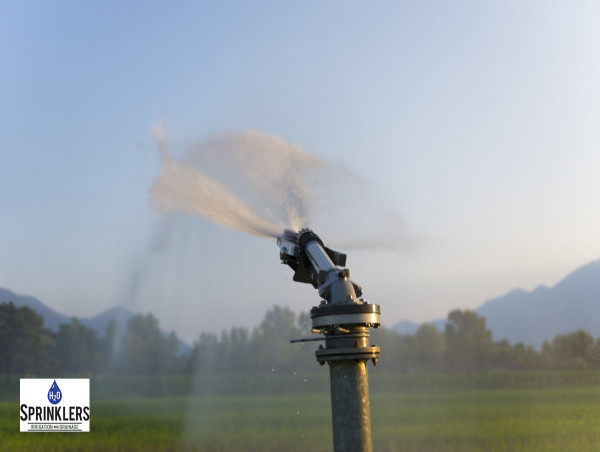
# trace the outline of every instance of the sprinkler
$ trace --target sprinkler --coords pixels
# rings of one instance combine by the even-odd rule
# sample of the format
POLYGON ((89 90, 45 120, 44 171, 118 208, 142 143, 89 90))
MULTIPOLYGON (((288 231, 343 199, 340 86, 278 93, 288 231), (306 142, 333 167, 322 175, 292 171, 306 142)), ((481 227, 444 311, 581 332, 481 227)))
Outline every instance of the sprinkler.
POLYGON ((331 397, 334 452, 372 451, 367 363, 370 359, 375 365, 380 356, 380 348, 369 344, 369 329, 380 327, 380 307, 362 300, 362 288, 351 280, 345 254, 327 248, 319 237, 308 228, 297 232, 287 230, 277 239, 281 262, 291 267, 294 272, 293 281, 313 284, 322 298, 321 303, 311 309, 312 332, 321 336, 294 340, 290 342, 325 341, 325 348, 321 344, 316 352, 316 359, 321 365, 328 363, 330 370, 331 397))

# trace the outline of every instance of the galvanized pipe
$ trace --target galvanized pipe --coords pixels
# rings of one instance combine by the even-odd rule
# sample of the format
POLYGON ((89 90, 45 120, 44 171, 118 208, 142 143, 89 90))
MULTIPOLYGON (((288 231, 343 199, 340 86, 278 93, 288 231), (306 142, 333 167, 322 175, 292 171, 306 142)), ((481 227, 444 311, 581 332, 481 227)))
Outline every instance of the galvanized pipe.
POLYGON ((367 361, 351 360, 345 361, 329 361, 330 373, 332 419, 334 452, 372 452, 370 411, 367 361))

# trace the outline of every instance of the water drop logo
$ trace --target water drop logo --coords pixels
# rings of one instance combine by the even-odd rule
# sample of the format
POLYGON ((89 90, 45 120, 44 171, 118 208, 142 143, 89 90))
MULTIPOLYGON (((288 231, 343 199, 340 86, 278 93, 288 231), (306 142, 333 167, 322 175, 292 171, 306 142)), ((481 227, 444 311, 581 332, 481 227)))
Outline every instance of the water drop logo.
POLYGON ((52 404, 56 404, 60 402, 62 398, 62 393, 60 389, 55 380, 54 380, 48 392, 48 399, 52 404))

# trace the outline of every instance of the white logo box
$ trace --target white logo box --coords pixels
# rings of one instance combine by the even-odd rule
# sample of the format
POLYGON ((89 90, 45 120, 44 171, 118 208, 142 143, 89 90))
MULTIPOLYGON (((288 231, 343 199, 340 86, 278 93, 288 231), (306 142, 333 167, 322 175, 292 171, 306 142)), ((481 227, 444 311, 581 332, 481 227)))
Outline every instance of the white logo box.
MULTIPOLYGON (((20 427, 20 432, 90 432, 90 388, 89 379, 58 379, 20 379, 20 405, 19 409, 20 427), (48 394, 55 381, 60 391, 60 400, 53 404, 48 398, 48 394)), ((54 399, 57 400, 56 393, 54 399)))

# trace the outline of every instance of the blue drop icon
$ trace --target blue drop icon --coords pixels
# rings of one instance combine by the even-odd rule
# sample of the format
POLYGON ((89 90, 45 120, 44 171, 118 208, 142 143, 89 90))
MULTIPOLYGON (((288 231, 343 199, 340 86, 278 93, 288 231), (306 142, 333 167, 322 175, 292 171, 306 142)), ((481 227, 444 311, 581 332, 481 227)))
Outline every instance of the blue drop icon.
POLYGON ((56 404, 60 402, 62 398, 62 393, 60 389, 55 380, 54 380, 48 392, 48 399, 52 404, 56 404))

